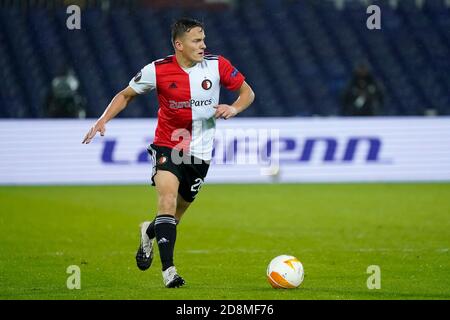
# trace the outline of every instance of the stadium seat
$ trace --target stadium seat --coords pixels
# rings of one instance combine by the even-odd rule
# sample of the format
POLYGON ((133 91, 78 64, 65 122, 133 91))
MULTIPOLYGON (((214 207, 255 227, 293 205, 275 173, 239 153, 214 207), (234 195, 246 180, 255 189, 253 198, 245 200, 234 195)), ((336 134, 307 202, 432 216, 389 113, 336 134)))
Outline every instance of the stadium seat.
MULTIPOLYGON (((101 7, 91 6, 83 10, 81 31, 62 28, 67 18, 64 8, 51 10, 38 7, 34 10, 20 10, 13 6, 0 6, 0 64, 2 79, 7 79, 0 89, 0 117, 40 117, 51 82, 63 65, 72 68, 80 81, 80 91, 87 101, 86 111, 88 117, 98 117, 115 93, 125 87, 133 76, 149 62, 173 53, 169 33, 170 24, 179 16, 192 16, 204 22, 206 27, 208 51, 226 56, 245 76, 258 95, 253 106, 241 116, 333 116, 339 114, 342 92, 350 78, 354 67, 358 62, 365 61, 383 89, 384 97, 383 115, 422 115, 430 108, 444 115, 450 114, 450 58, 450 10, 442 0, 425 0, 423 8, 417 8, 414 1, 399 1, 397 8, 390 7, 387 2, 382 2, 382 30, 368 30, 365 26, 367 16, 364 5, 359 1, 345 1, 344 7, 339 10, 332 1, 299 1, 249 0, 237 2, 235 6, 211 10, 206 8, 122 7, 118 3, 107 10, 101 7)), ((154 92, 150 96, 138 97, 131 107, 121 112, 120 117, 156 117, 157 107, 154 92)), ((223 89, 221 96, 224 102, 232 102, 236 95, 223 89)))

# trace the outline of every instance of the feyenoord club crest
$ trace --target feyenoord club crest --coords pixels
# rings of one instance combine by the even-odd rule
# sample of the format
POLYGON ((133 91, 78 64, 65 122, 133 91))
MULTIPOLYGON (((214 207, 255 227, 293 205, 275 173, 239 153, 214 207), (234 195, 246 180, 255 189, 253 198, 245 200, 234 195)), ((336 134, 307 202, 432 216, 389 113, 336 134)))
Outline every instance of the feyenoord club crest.
POLYGON ((204 81, 203 79, 201 86, 202 84, 202 88, 205 90, 209 90, 212 86, 212 82, 209 79, 205 79, 204 81))

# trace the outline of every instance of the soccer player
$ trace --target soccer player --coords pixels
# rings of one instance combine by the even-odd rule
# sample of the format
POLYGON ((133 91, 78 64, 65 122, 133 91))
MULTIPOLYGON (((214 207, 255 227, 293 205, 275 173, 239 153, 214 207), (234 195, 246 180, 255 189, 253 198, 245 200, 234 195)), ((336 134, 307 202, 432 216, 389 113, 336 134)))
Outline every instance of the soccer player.
POLYGON ((205 31, 202 23, 194 19, 184 18, 175 22, 172 26, 171 35, 175 54, 148 64, 130 81, 128 87, 117 94, 100 117, 85 136, 83 143, 89 143, 99 131, 102 137, 106 130, 105 125, 130 103, 134 97, 156 89, 159 103, 158 119, 154 142, 147 148, 153 160, 152 185, 156 187, 158 198, 158 211, 155 220, 143 222, 140 226, 140 244, 136 257, 137 267, 142 270, 148 269, 152 263, 155 238, 158 245, 162 267, 163 284, 169 288, 185 285, 184 279, 178 275, 173 260, 177 224, 195 198, 204 182, 212 155, 216 119, 229 119, 246 109, 254 100, 254 92, 245 81, 245 77, 224 57, 205 53, 205 31), (219 104, 220 86, 239 93, 238 99, 231 105, 219 104))

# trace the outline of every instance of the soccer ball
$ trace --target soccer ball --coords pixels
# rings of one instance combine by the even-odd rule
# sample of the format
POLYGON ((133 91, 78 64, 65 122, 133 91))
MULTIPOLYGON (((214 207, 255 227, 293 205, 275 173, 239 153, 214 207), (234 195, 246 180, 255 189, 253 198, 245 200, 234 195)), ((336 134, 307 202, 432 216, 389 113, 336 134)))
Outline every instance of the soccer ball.
POLYGON ((274 258, 269 264, 267 270, 267 277, 268 281, 273 288, 297 288, 303 282, 304 276, 304 271, 302 263, 294 256, 286 255, 281 255, 274 258))

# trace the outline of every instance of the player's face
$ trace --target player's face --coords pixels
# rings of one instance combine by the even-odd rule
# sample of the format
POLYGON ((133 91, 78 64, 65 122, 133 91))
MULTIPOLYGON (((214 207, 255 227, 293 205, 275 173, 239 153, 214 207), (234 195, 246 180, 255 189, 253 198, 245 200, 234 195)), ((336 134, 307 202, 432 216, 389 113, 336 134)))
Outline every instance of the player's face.
POLYGON ((205 34, 203 29, 199 27, 194 27, 189 32, 185 33, 181 40, 181 51, 185 59, 193 63, 202 62, 204 57, 206 47, 205 42, 205 34))

